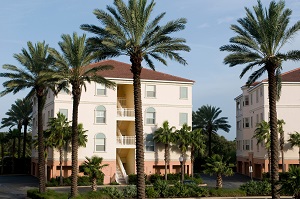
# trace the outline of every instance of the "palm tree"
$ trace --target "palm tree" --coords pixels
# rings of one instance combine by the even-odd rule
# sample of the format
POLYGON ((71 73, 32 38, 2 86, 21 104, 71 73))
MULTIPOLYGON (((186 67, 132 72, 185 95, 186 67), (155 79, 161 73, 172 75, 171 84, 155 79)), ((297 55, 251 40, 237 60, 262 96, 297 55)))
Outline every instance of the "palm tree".
POLYGON ((300 133, 295 131, 295 133, 291 134, 289 134, 290 138, 288 141, 291 145, 292 149, 295 145, 296 146, 299 148, 299 153, 298 151, 299 155, 299 167, 300 165, 300 133))
POLYGON ((148 5, 146 0, 129 0, 127 5, 121 0, 114 0, 114 7, 107 6, 108 12, 97 9, 93 12, 103 25, 103 27, 85 24, 80 28, 97 35, 89 39, 89 46, 91 50, 95 52, 99 59, 124 55, 129 56, 131 63, 131 71, 133 75, 134 97, 135 119, 136 147, 137 190, 137 198, 145 198, 144 163, 143 129, 142 112, 141 86, 140 77, 142 69, 142 61, 144 60, 149 67, 154 70, 155 68, 152 58, 167 66, 166 57, 186 66, 187 62, 179 54, 180 51, 190 51, 190 49, 185 43, 185 39, 179 38, 172 38, 170 34, 185 29, 186 19, 182 18, 166 23, 166 25, 159 25, 160 21, 164 17, 165 13, 161 13, 151 21, 149 20, 156 3, 152 0, 148 5))
POLYGON ((206 162, 204 173, 212 175, 215 174, 217 175, 216 183, 216 187, 217 189, 222 188, 223 183, 222 182, 222 175, 229 176, 233 175, 233 171, 232 170, 226 162, 226 161, 223 160, 223 157, 217 154, 215 154, 211 157, 208 157, 207 164, 206 162))
POLYGON ((279 189, 285 193, 283 194, 292 195, 293 195, 293 198, 298 199, 300 199, 300 185, 299 187, 300 181, 300 167, 299 167, 292 165, 289 168, 289 173, 288 171, 287 177, 282 180, 281 179, 280 185, 281 183, 281 189, 279 189))
POLYGON ((269 173, 271 172, 270 168, 271 164, 271 156, 270 139, 270 126, 268 122, 264 121, 261 121, 263 122, 257 124, 257 128, 255 130, 253 138, 255 138, 257 141, 257 145, 262 144, 264 144, 268 154, 269 164, 269 168, 268 166, 269 173))
POLYGON ((0 142, 1 148, 0 146, 1 152, 1 169, 0 174, 3 174, 4 165, 3 162, 5 154, 5 144, 6 144, 8 140, 7 139, 7 133, 5 133, 1 132, 0 135, 0 142))
POLYGON ((170 143, 174 142, 173 141, 174 132, 175 128, 174 126, 170 127, 168 121, 164 121, 162 127, 161 127, 154 132, 154 136, 153 138, 155 142, 161 143, 165 145, 165 180, 167 180, 167 165, 169 165, 169 171, 170 173, 170 169, 169 160, 170 160, 169 153, 170 143))
POLYGON ((86 144, 88 140, 87 138, 89 137, 85 134, 88 130, 84 130, 83 125, 84 124, 80 123, 78 125, 78 146, 81 147, 86 147, 86 144))
POLYGON ((285 123, 286 122, 282 119, 277 121, 278 128, 278 132, 280 136, 279 140, 279 144, 281 153, 282 163, 282 172, 285 172, 284 156, 284 143, 285 145, 284 134, 283 126, 285 123))
POLYGON ((192 174, 191 177, 194 177, 194 167, 195 155, 203 155, 205 151, 206 146, 205 145, 204 141, 204 137, 201 131, 202 131, 201 129, 197 129, 192 131, 191 130, 189 137, 190 135, 190 139, 191 155, 191 170, 192 174))
POLYGON ((68 122, 66 116, 60 113, 57 113, 57 117, 55 118, 50 118, 50 120, 48 124, 49 128, 47 131, 49 131, 49 138, 55 147, 59 150, 59 154, 60 158, 59 157, 60 163, 60 184, 62 187, 63 183, 62 171, 63 157, 63 151, 64 147, 66 147, 69 142, 70 138, 70 132, 69 123, 71 122, 68 122))
POLYGON ((103 157, 92 156, 92 158, 90 158, 86 157, 86 159, 82 165, 84 173, 89 176, 92 184, 91 189, 92 187, 92 191, 96 191, 97 189, 97 179, 104 175, 101 169, 107 166, 110 166, 107 164, 102 164, 103 157))
POLYGON ((49 53, 53 56, 55 60, 55 64, 59 69, 61 76, 61 81, 57 90, 64 89, 70 85, 72 86, 73 105, 72 124, 72 175, 71 192, 71 196, 74 197, 78 194, 77 182, 78 170, 78 110, 82 89, 85 88, 86 90, 86 82, 90 83, 92 81, 103 84, 108 87, 112 88, 115 84, 98 75, 97 72, 103 70, 107 70, 113 68, 110 66, 98 66, 91 68, 85 67, 90 64, 94 58, 92 53, 88 50, 85 44, 86 39, 86 35, 79 36, 74 32, 72 38, 70 35, 64 34, 61 36, 63 41, 58 43, 62 54, 61 54, 53 48, 49 49, 49 53))
POLYGON ((17 129, 9 129, 9 131, 7 135, 7 139, 10 140, 12 140, 11 150, 11 154, 10 155, 12 158, 12 173, 15 173, 15 160, 16 144, 16 140, 19 136, 19 130, 17 129))
POLYGON ((228 133, 230 129, 231 125, 228 124, 227 117, 219 117, 219 116, 222 112, 223 111, 218 108, 213 106, 207 105, 203 105, 203 106, 199 108, 196 112, 193 112, 193 129, 196 129, 201 128, 208 136, 208 147, 209 157, 213 156, 212 155, 212 135, 218 133, 216 132, 220 129, 228 133))
POLYGON ((252 70, 254 66, 260 67, 250 75, 246 84, 249 86, 253 83, 267 71, 268 77, 268 89, 270 121, 271 137, 271 173, 272 197, 277 199, 281 198, 278 192, 279 187, 277 181, 279 180, 278 169, 279 156, 278 143, 277 121, 276 104, 276 99, 278 99, 280 87, 280 74, 283 61, 291 60, 296 61, 300 59, 300 51, 296 50, 289 51, 285 53, 280 52, 280 51, 284 45, 289 43, 294 36, 300 29, 300 20, 291 26, 289 24, 292 11, 285 8, 285 3, 283 0, 275 1, 271 1, 268 8, 264 8, 260 0, 258 0, 258 5, 253 6, 254 13, 249 8, 245 8, 246 12, 246 17, 238 19, 239 25, 231 25, 231 28, 237 35, 230 39, 231 44, 220 47, 220 51, 226 51, 231 53, 224 58, 224 63, 229 65, 231 67, 238 65, 246 65, 239 77, 243 77, 245 73, 252 70))
POLYGON ((16 66, 7 64, 2 67, 10 72, 5 73, 0 73, 0 77, 10 78, 2 84, 5 90, 0 93, 0 97, 10 93, 14 94, 24 89, 29 88, 31 89, 27 97, 29 98, 34 96, 37 98, 38 108, 38 160, 39 170, 38 174, 39 182, 39 192, 44 193, 46 188, 45 187, 45 174, 44 165, 45 167, 44 147, 43 126, 42 113, 44 106, 45 100, 45 96, 47 96, 48 88, 53 88, 53 83, 57 81, 57 76, 60 73, 55 73, 53 69, 50 67, 53 63, 53 58, 47 53, 48 49, 48 45, 45 44, 45 42, 39 42, 34 45, 30 42, 27 42, 28 50, 22 48, 22 53, 14 54, 14 58, 24 67, 20 68, 16 66))

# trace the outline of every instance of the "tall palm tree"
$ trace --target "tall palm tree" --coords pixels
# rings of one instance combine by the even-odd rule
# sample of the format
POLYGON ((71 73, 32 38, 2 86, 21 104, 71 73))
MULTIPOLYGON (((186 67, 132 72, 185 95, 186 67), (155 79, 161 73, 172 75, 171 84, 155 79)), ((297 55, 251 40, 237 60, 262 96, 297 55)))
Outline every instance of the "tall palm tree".
POLYGON ((276 100, 278 97, 279 92, 277 92, 280 87, 277 83, 280 78, 280 73, 283 61, 291 60, 296 61, 300 59, 300 51, 296 50, 292 50, 284 53, 280 52, 280 51, 284 45, 289 43, 294 36, 300 29, 300 21, 298 21, 293 25, 289 25, 292 10, 285 8, 285 3, 283 0, 275 1, 271 1, 268 8, 264 8, 260 0, 258 0, 258 5, 253 6, 253 13, 249 8, 245 8, 246 12, 246 17, 238 19, 239 25, 231 25, 231 28, 237 35, 230 39, 231 44, 220 47, 220 51, 226 51, 231 53, 224 58, 224 63, 229 65, 231 67, 238 65, 246 65, 239 77, 244 77, 246 72, 251 71, 255 66, 260 67, 250 75, 246 84, 249 86, 265 73, 266 71, 268 75, 268 89, 270 121, 271 137, 271 172, 272 198, 280 199, 279 188, 277 181, 279 180, 278 169, 279 156, 278 145, 277 119, 276 106, 276 100))
POLYGON ((223 111, 219 108, 213 106, 207 105, 203 105, 203 106, 199 108, 196 112, 193 112, 193 129, 196 129, 201 128, 208 136, 208 149, 209 157, 213 156, 212 155, 212 135, 218 133, 216 132, 220 129, 228 133, 230 129, 231 125, 228 124, 227 117, 219 117, 222 112, 223 111))
POLYGON ((206 173, 211 175, 216 174, 216 187, 217 189, 222 188, 223 183, 222 182, 222 175, 229 176, 233 175, 233 171, 232 168, 230 168, 226 161, 223 160, 223 157, 217 154, 215 154, 211 157, 208 157, 207 164, 206 162, 204 173, 206 173))
POLYGON ((174 126, 170 127, 168 121, 164 121, 162 127, 161 127, 154 132, 154 136, 153 138, 156 142, 164 144, 165 148, 165 180, 167 180, 167 165, 169 165, 169 173, 170 171, 170 167, 169 163, 170 159, 169 154, 170 156, 169 151, 170 145, 173 141, 175 139, 173 139, 175 127, 174 126))
POLYGON ((279 141, 279 145, 281 153, 282 163, 282 172, 285 172, 284 155, 284 146, 285 142, 283 126, 285 123, 286 122, 282 119, 279 120, 279 118, 277 122, 278 128, 278 132, 280 136, 279 141))
POLYGON ((53 48, 49 49, 49 53, 53 56, 55 60, 55 64, 59 69, 61 76, 61 81, 58 89, 64 89, 71 84, 72 88, 73 104, 72 125, 72 173, 71 192, 71 196, 74 197, 78 194, 77 182, 78 170, 78 111, 82 89, 86 89, 86 82, 90 83, 92 81, 106 85, 108 87, 113 88, 114 84, 102 77, 97 74, 98 71, 111 69, 113 67, 107 65, 103 66, 98 66, 91 68, 86 67, 92 62, 93 58, 92 52, 88 50, 85 44, 86 39, 86 35, 79 36, 74 32, 72 36, 65 34, 62 35, 62 41, 58 43, 62 54, 61 54, 53 48))
POLYGON ((298 151, 299 155, 299 167, 300 165, 300 133, 295 131, 295 133, 291 134, 289 134, 290 137, 288 141, 291 145, 292 149, 295 145, 296 146, 299 148, 299 153, 298 151))
POLYGON ((168 22, 164 25, 158 25, 166 13, 161 13, 151 21, 150 18, 155 5, 153 0, 148 5, 146 0, 128 0, 128 5, 122 0, 114 0, 114 7, 107 6, 108 12, 97 9, 93 12, 103 25, 102 27, 87 24, 81 25, 82 29, 97 35, 89 39, 89 45, 91 50, 95 52, 99 59, 124 55, 129 56, 131 63, 131 71, 133 75, 134 97, 135 119, 136 147, 137 190, 137 198, 145 198, 144 164, 143 135, 142 107, 141 90, 141 84, 140 77, 142 69, 142 61, 144 60, 151 69, 155 68, 152 58, 167 66, 166 57, 179 63, 185 65, 187 64, 186 60, 178 54, 181 51, 190 51, 190 49, 185 43, 185 39, 171 37, 170 34, 185 29, 186 19, 182 18, 168 22))
POLYGON ((269 164, 269 168, 268 166, 269 173, 271 172, 270 168, 271 164, 271 156, 270 139, 270 126, 268 122, 264 121, 261 121, 263 122, 257 124, 257 127, 254 132, 253 139, 254 137, 257 141, 257 145, 262 144, 264 144, 268 154, 269 164))
POLYGON ((102 164, 103 158, 101 157, 96 156, 92 156, 91 158, 86 157, 86 159, 82 165, 84 173, 88 175, 89 176, 92 183, 92 187, 91 185, 92 191, 96 191, 97 189, 97 179, 101 177, 101 175, 104 175, 102 171, 100 170, 105 167, 110 165, 106 164, 102 164))
POLYGON ((201 129, 198 129, 191 131, 189 137, 190 135, 190 139, 191 155, 191 173, 192 171, 191 177, 194 177, 194 166, 195 156, 198 155, 203 155, 205 151, 206 146, 205 145, 204 140, 204 136, 201 131, 202 131, 201 129))
POLYGON ((70 137, 70 132, 69 123, 71 122, 68 122, 66 116, 60 113, 57 113, 57 117, 55 118, 50 118, 50 120, 48 124, 49 128, 47 131, 49 132, 49 138, 55 147, 59 150, 60 170, 60 184, 62 187, 63 183, 62 169, 63 159, 63 152, 64 147, 66 147, 69 142, 71 135, 70 137))
POLYGON ((11 151, 10 149, 11 153, 10 155, 12 158, 12 173, 15 173, 15 161, 16 145, 16 140, 19 136, 19 130, 17 129, 12 129, 12 130, 10 129, 7 135, 7 139, 10 140, 11 140, 12 144, 11 145, 11 151))

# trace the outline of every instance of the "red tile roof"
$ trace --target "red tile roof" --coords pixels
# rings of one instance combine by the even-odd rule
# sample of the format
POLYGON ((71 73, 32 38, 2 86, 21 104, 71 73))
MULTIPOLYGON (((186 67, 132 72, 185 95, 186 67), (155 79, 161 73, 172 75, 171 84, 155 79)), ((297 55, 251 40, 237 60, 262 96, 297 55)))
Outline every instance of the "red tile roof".
MULTIPOLYGON (((109 78, 120 78, 131 79, 134 77, 133 76, 130 69, 131 69, 131 65, 129 64, 113 60, 106 60, 91 64, 89 67, 92 67, 102 65, 110 65, 114 67, 115 68, 111 70, 99 71, 99 74, 104 77, 109 78)), ((174 81, 189 82, 193 82, 195 81, 191 80, 171 75, 168 74, 155 71, 145 68, 143 68, 141 74, 141 79, 148 80, 153 80, 174 81)))

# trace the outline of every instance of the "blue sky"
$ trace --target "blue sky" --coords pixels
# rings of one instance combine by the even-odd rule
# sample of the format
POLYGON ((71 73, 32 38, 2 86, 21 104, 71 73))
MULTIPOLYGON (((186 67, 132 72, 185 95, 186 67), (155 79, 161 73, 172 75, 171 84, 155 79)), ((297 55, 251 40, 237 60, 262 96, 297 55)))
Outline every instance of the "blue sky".
MULTIPOLYGON (((187 18, 188 22, 185 30, 175 35, 186 39, 188 44, 191 48, 191 52, 181 54, 188 61, 188 66, 183 66, 175 62, 169 61, 167 67, 160 64, 156 64, 156 70, 178 76, 184 77, 196 81, 193 90, 193 110, 196 110, 203 105, 207 104, 220 107, 223 112, 221 116, 227 116, 232 127, 230 133, 218 132, 232 141, 235 137, 235 105, 234 98, 241 93, 240 87, 246 82, 246 78, 238 79, 243 66, 238 66, 234 68, 230 68, 223 64, 223 60, 227 53, 219 51, 219 47, 229 43, 230 37, 234 36, 233 32, 229 28, 231 24, 236 24, 237 19, 245 16, 245 12, 244 7, 251 7, 258 2, 254 0, 243 1, 239 0, 217 0, 213 1, 203 0, 156 0, 156 6, 153 13, 153 17, 162 12, 166 12, 163 22, 175 19, 182 17, 187 18)), ((8 0, 2 0, 0 8, 0 65, 9 64, 19 65, 13 57, 13 53, 20 53, 22 48, 27 46, 27 41, 31 41, 35 43, 38 41, 44 41, 52 47, 57 48, 57 42, 61 40, 61 34, 71 34, 75 31, 81 34, 84 32, 79 29, 80 24, 90 24, 101 25, 92 13, 94 9, 106 9, 106 5, 112 5, 113 0, 91 0, 87 1, 79 0, 53 0, 49 1, 41 0, 16 0, 12 1, 8 0)), ((27 90, 15 95, 11 94, 0 98, 0 119, 5 117, 5 113, 16 99, 25 97, 27 90)), ((296 0, 286 0, 286 7, 293 10, 291 25, 300 19, 300 2, 296 0)), ((300 35, 297 35, 291 43, 282 50, 299 49, 300 43, 300 35)), ((283 64, 284 72, 297 67, 297 63, 288 62, 283 64)), ((122 57, 115 59, 129 63, 129 57, 122 57)), ((265 7, 269 5, 270 0, 261 0, 265 7)), ((0 79, 0 90, 3 90, 2 84, 5 79, 0 79)), ((4 72, 1 67, 0 72, 4 72)))

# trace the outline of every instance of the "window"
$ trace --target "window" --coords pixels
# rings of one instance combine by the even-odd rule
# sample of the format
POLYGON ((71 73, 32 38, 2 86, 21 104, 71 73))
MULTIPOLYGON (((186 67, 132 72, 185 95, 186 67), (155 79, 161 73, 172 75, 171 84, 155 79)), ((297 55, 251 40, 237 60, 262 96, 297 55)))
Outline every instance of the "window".
POLYGON ((157 97, 156 96, 156 86, 154 85, 146 85, 146 97, 153 98, 157 97))
POLYGON ((105 85, 96 83, 96 95, 105 96, 106 94, 106 86, 105 85))
POLYGON ((247 95, 245 96, 244 97, 244 106, 248 106, 249 104, 249 96, 247 95))
POLYGON ((260 95, 262 98, 263 94, 263 87, 261 87, 260 90, 260 95))
POLYGON ((188 114, 186 113, 179 113, 179 125, 187 124, 188 120, 188 114))
POLYGON ((95 151, 98 152, 104 152, 106 149, 106 137, 103 133, 99 133, 95 135, 95 151))
POLYGON ((258 125, 259 121, 259 116, 260 115, 256 114, 256 127, 258 125))
POLYGON ((51 116, 53 119, 54 116, 54 112, 52 108, 51 110, 51 116))
POLYGON ((253 150, 253 140, 251 138, 250 143, 250 148, 252 152, 253 150))
POLYGON ((240 101, 237 101, 236 104, 236 109, 239 110, 241 109, 240 101))
POLYGON ((180 87, 180 99, 187 99, 188 97, 188 88, 186 87, 180 87))
POLYGON ((253 128, 253 117, 251 115, 250 122, 251 128, 253 128))
POLYGON ((249 122, 249 118, 247 117, 248 118, 243 118, 243 128, 249 128, 250 126, 249 122))
POLYGON ((237 127, 237 131, 241 129, 241 121, 237 121, 237 125, 236 123, 237 127))
POLYGON ((104 106, 98 106, 97 108, 96 106, 95 113, 95 123, 100 124, 106 123, 106 110, 104 106))
POLYGON ((147 109, 146 112, 146 124, 155 124, 155 117, 156 117, 155 113, 155 109, 151 107, 147 109))
POLYGON ((151 152, 155 151, 154 150, 154 145, 153 134, 147 134, 145 138, 145 145, 146 151, 151 152))
POLYGON ((59 109, 59 113, 63 114, 68 120, 68 109, 59 109))
POLYGON ((245 140, 245 150, 250 150, 250 140, 245 140))
POLYGON ((264 120, 263 115, 263 113, 259 114, 261 115, 261 121, 263 121, 264 120))
POLYGON ((257 88, 256 93, 256 103, 260 102, 259 101, 259 92, 257 88))
POLYGON ((253 105, 253 94, 250 94, 250 104, 253 105))
POLYGON ((245 150, 245 140, 243 140, 243 150, 245 150))

